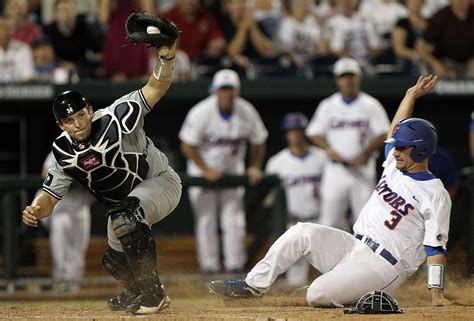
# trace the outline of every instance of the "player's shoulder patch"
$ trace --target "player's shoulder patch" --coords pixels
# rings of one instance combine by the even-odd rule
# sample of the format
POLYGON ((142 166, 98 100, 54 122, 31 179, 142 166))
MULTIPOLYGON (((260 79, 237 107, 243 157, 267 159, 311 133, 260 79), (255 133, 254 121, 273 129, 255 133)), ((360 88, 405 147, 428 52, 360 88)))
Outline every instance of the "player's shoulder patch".
POLYGON ((49 172, 43 183, 43 185, 50 187, 52 183, 53 179, 53 175, 50 173, 49 172))
POLYGON ((114 110, 114 114, 119 121, 122 132, 129 133, 133 131, 136 127, 140 119, 142 111, 138 102, 131 100, 127 100, 121 102, 116 105, 114 110))

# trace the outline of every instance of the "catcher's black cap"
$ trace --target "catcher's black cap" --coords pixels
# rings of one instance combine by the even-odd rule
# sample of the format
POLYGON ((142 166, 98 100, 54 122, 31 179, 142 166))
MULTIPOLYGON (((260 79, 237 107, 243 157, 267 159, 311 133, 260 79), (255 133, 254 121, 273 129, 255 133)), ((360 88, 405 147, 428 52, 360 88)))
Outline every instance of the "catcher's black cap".
POLYGON ((76 91, 65 91, 57 96, 54 100, 53 105, 53 113, 57 121, 66 117, 68 117, 74 114, 90 104, 82 94, 76 91))

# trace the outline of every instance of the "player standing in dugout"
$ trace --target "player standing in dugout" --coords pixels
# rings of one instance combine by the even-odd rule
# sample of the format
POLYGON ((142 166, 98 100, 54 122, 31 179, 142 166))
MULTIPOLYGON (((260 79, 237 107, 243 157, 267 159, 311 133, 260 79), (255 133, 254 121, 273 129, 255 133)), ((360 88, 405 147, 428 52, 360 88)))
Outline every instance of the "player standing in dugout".
POLYGON ((158 276, 156 246, 151 230, 151 225, 160 221, 172 212, 180 200, 182 188, 180 178, 168 164, 166 156, 154 146, 143 130, 144 118, 170 88, 175 62, 176 41, 179 29, 167 19, 135 13, 128 18, 126 25, 128 39, 133 42, 146 43, 154 47, 158 62, 153 72, 145 86, 118 99, 106 108, 95 111, 83 95, 74 91, 67 91, 56 97, 53 103, 53 111, 57 125, 64 131, 55 140, 52 148, 55 160, 43 184, 43 191, 23 212, 23 221, 27 226, 37 227, 39 219, 49 216, 56 205, 70 188, 74 179, 86 187, 96 198, 107 206, 107 234, 109 246, 102 259, 103 268, 126 288, 119 296, 108 301, 108 306, 113 310, 125 310, 134 314, 152 314, 167 308, 171 302, 158 276))

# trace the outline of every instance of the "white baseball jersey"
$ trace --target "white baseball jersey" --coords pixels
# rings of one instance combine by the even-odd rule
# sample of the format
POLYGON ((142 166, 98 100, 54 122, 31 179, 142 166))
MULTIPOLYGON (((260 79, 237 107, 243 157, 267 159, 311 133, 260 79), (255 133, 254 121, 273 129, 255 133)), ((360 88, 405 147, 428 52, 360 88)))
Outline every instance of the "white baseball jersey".
MULTIPOLYGON (((360 92, 356 100, 349 103, 345 102, 341 94, 337 92, 321 102, 318 107, 306 130, 306 134, 310 137, 317 135, 323 136, 330 147, 346 161, 350 161, 357 156, 369 145, 373 138, 388 131, 389 127, 389 121, 386 113, 383 107, 379 101, 366 93, 360 92)), ((372 172, 375 165, 375 154, 369 166, 365 166, 368 175, 372 172)))
POLYGON ((299 55, 306 58, 314 56, 317 52, 317 46, 320 40, 322 30, 315 17, 308 14, 301 23, 291 16, 284 17, 281 22, 280 25, 276 40, 282 52, 288 52, 299 55))
POLYGON ((362 210, 360 215, 354 226, 354 232, 372 238, 399 260, 409 275, 415 272, 419 266, 426 258, 423 246, 440 247, 446 249, 448 238, 451 203, 450 196, 443 186, 442 182, 430 173, 412 174, 400 172, 396 167, 396 161, 391 148, 384 163, 384 171, 380 180, 371 197, 362 210))
POLYGON ((369 55, 369 50, 373 48, 377 48, 381 45, 379 37, 377 36, 373 27, 369 22, 363 20, 360 15, 355 14, 351 17, 347 17, 339 14, 328 20, 328 28, 331 34, 330 43, 330 48, 332 52, 339 50, 345 49, 348 53, 349 56, 359 60, 365 60, 369 55))
MULTIPOLYGON (((217 103, 217 97, 212 95, 195 105, 189 112, 184 122, 179 134, 179 138, 184 142, 192 146, 196 146, 201 157, 208 167, 213 169, 222 171, 228 174, 243 174, 245 170, 245 166, 244 162, 247 148, 247 142, 254 144, 261 144, 265 142, 268 134, 259 114, 251 103, 241 97, 237 97, 234 101, 233 111, 229 118, 225 119, 220 112, 217 103)), ((198 176, 202 176, 201 170, 195 165, 193 161, 188 160, 188 174, 198 176)))
POLYGON ((285 189, 289 221, 315 221, 319 215, 320 209, 320 185, 323 169, 326 159, 326 154, 321 149, 310 146, 307 154, 303 156, 299 156, 292 154, 290 150, 286 148, 279 152, 268 160, 265 171, 268 174, 275 174, 279 176, 285 189))

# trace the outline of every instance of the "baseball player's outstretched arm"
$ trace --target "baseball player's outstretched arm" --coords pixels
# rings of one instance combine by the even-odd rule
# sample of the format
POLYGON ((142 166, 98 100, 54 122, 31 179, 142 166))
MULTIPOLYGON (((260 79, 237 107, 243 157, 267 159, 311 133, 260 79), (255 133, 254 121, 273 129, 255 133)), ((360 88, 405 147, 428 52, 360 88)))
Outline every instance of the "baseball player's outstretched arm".
POLYGON ((413 113, 414 105, 416 99, 425 95, 428 93, 435 87, 438 77, 433 75, 429 75, 427 76, 421 75, 418 79, 417 83, 406 91, 404 98, 400 104, 391 124, 391 127, 388 133, 387 138, 391 138, 394 127, 402 120, 411 117, 413 113))
POLYGON ((152 74, 149 78, 147 84, 142 88, 142 92, 146 101, 149 107, 153 109, 156 104, 164 95, 170 87, 174 68, 174 64, 176 48, 176 43, 169 48, 169 50, 166 55, 160 56, 160 49, 153 49, 158 58, 158 62, 157 66, 152 74))
POLYGON ((38 227, 38 220, 49 216, 52 212, 55 206, 59 200, 53 197, 49 193, 43 192, 38 196, 36 197, 30 205, 25 207, 22 218, 24 224, 34 227, 38 227))

